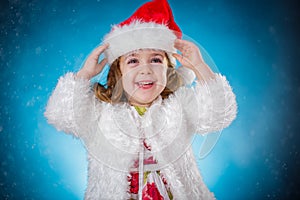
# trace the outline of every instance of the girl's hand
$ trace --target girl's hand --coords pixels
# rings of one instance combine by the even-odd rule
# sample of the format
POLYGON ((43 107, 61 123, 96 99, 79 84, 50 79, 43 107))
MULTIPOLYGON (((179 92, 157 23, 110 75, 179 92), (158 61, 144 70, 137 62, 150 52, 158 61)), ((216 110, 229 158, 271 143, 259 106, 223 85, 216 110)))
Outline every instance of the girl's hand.
POLYGON ((175 48, 179 50, 182 54, 181 55, 176 53, 172 54, 182 65, 183 66, 193 70, 198 79, 199 80, 203 80, 205 81, 214 78, 215 75, 209 67, 204 61, 200 52, 199 48, 193 43, 185 40, 177 39, 176 38, 174 45, 175 48))
POLYGON ((107 62, 107 59, 105 58, 99 63, 98 64, 98 60, 101 54, 107 49, 109 45, 108 44, 104 44, 94 49, 92 52, 88 57, 84 65, 77 74, 77 77, 82 78, 88 79, 89 80, 101 72, 107 62))

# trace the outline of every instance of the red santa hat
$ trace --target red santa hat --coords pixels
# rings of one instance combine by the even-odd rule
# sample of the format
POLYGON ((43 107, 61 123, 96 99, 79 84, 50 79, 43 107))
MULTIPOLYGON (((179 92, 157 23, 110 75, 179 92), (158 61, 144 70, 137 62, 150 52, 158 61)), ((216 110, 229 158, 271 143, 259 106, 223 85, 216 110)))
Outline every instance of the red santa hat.
POLYGON ((111 32, 106 35, 103 40, 103 43, 109 43, 109 48, 105 51, 105 55, 108 60, 108 64, 112 64, 114 60, 123 55, 132 51, 140 49, 154 49, 161 50, 165 51, 168 55, 172 63, 176 63, 175 59, 170 55, 176 52, 176 49, 174 47, 174 40, 177 38, 181 38, 182 34, 180 29, 175 22, 172 12, 167 0, 154 0, 144 4, 134 12, 134 13, 131 17, 117 25, 113 25, 111 32))

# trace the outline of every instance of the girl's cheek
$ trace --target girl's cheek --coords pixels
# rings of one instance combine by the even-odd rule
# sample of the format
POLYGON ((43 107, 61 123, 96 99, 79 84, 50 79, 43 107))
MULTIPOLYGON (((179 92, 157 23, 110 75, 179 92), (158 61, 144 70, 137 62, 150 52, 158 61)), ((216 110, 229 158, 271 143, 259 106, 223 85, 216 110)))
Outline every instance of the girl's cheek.
POLYGON ((126 88, 132 88, 134 83, 134 73, 132 71, 128 71, 122 75, 122 79, 123 87, 126 88))

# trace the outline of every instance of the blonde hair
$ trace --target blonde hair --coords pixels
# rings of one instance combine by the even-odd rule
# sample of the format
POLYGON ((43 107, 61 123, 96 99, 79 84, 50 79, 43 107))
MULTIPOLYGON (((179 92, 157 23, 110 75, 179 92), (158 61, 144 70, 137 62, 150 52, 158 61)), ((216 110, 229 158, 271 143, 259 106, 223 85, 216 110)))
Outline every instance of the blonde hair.
MULTIPOLYGON (((94 86, 94 92, 96 97, 100 100, 109 103, 115 103, 127 101, 124 93, 123 86, 121 85, 115 86, 118 84, 122 84, 121 77, 122 79, 122 74, 120 68, 120 57, 117 59, 111 64, 107 79, 107 81, 106 85, 102 85, 99 83, 95 83, 94 86)), ((168 57, 169 56, 165 56, 167 57, 168 68, 167 73, 167 82, 166 86, 162 92, 161 91, 161 95, 163 99, 168 98, 170 94, 173 94, 173 92, 183 85, 183 81, 181 77, 177 72, 175 68, 170 61, 168 57)))

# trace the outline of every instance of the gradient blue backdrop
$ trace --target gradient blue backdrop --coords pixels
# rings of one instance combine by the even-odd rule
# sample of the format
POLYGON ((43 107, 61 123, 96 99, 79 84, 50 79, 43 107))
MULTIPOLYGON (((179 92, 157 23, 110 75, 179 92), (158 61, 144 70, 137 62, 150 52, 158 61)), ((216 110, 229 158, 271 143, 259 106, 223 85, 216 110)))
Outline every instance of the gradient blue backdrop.
MULTIPOLYGON (((198 159, 199 167, 208 186, 215 194, 218 199, 272 199, 299 198, 299 176, 297 172, 300 167, 299 158, 299 118, 300 114, 298 105, 300 89, 299 82, 299 57, 300 51, 298 35, 299 13, 296 3, 285 1, 221 1, 203 1, 193 0, 181 1, 169 0, 176 20, 183 32, 203 46, 209 53, 217 65, 220 72, 227 76, 237 96, 239 111, 237 118, 230 127, 223 131, 220 139, 211 153, 204 159, 198 159)), ((125 1, 118 0, 70 1, 26 1, 14 0, 1 2, 0 15, 1 24, 0 63, 1 69, 0 78, 0 143, 1 147, 0 178, 0 199, 82 199, 86 185, 86 153, 82 144, 77 140, 56 130, 47 123, 43 115, 47 100, 59 77, 69 71, 76 71, 93 48, 100 43, 102 36, 110 30, 110 25, 120 22, 129 16, 145 0, 125 1)), ((198 155, 199 145, 196 141, 194 145, 195 154, 198 155)))

